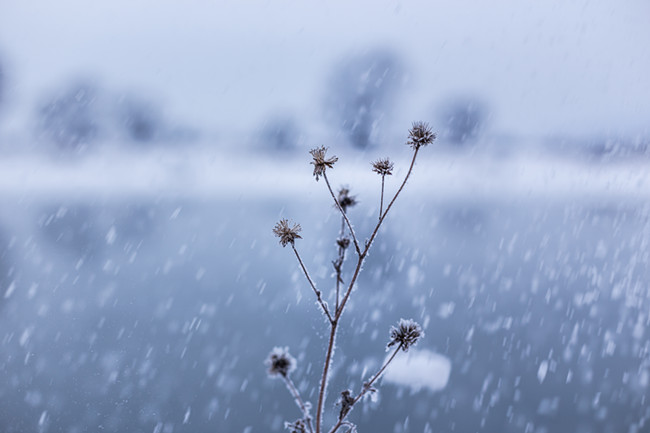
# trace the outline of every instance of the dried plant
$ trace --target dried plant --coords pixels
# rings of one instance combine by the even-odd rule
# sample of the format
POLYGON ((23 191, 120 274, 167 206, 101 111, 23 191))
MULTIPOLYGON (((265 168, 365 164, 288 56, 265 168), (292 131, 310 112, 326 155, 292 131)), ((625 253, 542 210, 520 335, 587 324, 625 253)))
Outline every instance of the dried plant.
MULTIPOLYGON (((335 289, 331 295, 336 300, 333 311, 327 304, 310 275, 295 245, 295 241, 302 237, 298 234, 302 229, 299 224, 292 224, 286 219, 279 220, 272 232, 280 239, 280 244, 284 247, 290 244, 298 261, 300 267, 317 299, 319 305, 329 324, 329 337, 324 356, 322 372, 319 382, 315 421, 312 417, 310 403, 304 401, 290 376, 296 365, 296 361, 289 353, 287 348, 274 348, 266 361, 270 377, 282 379, 303 416, 296 421, 285 423, 285 427, 292 433, 318 433, 325 432, 323 425, 323 410, 325 402, 336 337, 343 313, 352 293, 366 258, 384 220, 406 184, 413 170, 420 148, 432 143, 437 136, 425 122, 414 122, 409 132, 407 144, 413 149, 412 159, 407 172, 397 191, 384 210, 384 189, 385 177, 393 174, 394 164, 387 158, 378 160, 372 163, 372 170, 382 176, 381 193, 378 221, 370 235, 361 246, 347 213, 348 209, 358 204, 356 197, 350 194, 350 188, 342 188, 335 195, 328 178, 327 169, 333 169, 338 157, 326 157, 327 148, 323 146, 311 150, 314 168, 313 174, 317 181, 322 177, 333 200, 335 207, 341 215, 341 228, 336 242, 337 256, 332 262, 335 273, 335 289), (356 262, 346 285, 343 278, 343 266, 347 258, 347 250, 353 245, 356 262)), ((415 321, 401 319, 397 326, 391 328, 387 348, 393 348, 391 354, 376 373, 367 380, 355 395, 350 389, 343 390, 336 405, 340 407, 336 423, 327 432, 334 433, 341 429, 347 432, 357 432, 357 427, 346 419, 357 403, 369 392, 376 392, 374 385, 400 351, 407 351, 424 335, 421 328, 415 321)))

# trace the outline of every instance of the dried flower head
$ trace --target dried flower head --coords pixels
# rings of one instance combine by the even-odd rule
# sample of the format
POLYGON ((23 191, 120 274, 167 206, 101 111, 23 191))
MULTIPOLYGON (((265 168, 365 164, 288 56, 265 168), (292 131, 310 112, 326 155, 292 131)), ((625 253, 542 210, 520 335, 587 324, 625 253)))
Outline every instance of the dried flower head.
POLYGON ((354 398, 352 395, 349 389, 341 392, 341 398, 337 401, 337 405, 341 406, 339 416, 339 420, 342 420, 351 410, 354 403, 354 398))
POLYGON ((425 122, 414 122, 409 132, 408 140, 406 144, 411 146, 414 149, 418 149, 423 146, 430 144, 435 140, 436 134, 432 130, 429 125, 425 122))
POLYGON ((268 372, 271 377, 280 376, 287 377, 296 367, 296 360, 289 354, 287 346, 283 348, 279 347, 275 347, 271 352, 265 362, 268 367, 269 367, 268 372))
POLYGON ((349 247, 350 243, 350 239, 346 237, 338 238, 336 242, 338 246, 343 249, 347 249, 349 247))
POLYGON ((339 191, 338 196, 338 200, 339 204, 344 212, 346 212, 348 207, 352 207, 357 204, 356 198, 350 195, 350 189, 343 187, 339 191))
POLYGON ((301 239, 301 237, 298 233, 302 230, 300 224, 295 224, 291 227, 288 219, 281 219, 275 226, 273 229, 273 233, 280 238, 280 244, 284 247, 289 243, 294 244, 295 239, 301 239))
POLYGON ((307 428, 304 421, 300 419, 292 423, 286 422, 285 423, 285 429, 289 430, 290 433, 305 433, 307 432, 307 428))
POLYGON ((383 159, 380 159, 372 163, 373 171, 383 176, 392 175, 392 171, 395 165, 387 158, 383 159))
POLYGON ((313 174, 318 182, 319 176, 324 175, 326 168, 333 168, 333 164, 339 159, 336 156, 326 159, 326 154, 327 148, 323 146, 319 148, 315 148, 309 151, 313 158, 312 164, 314 165, 314 170, 313 174))
POLYGON ((424 336, 424 334, 419 324, 411 319, 406 320, 401 318, 397 328, 392 326, 390 333, 391 340, 388 344, 388 348, 398 343, 401 349, 406 352, 409 348, 417 343, 418 339, 424 336))

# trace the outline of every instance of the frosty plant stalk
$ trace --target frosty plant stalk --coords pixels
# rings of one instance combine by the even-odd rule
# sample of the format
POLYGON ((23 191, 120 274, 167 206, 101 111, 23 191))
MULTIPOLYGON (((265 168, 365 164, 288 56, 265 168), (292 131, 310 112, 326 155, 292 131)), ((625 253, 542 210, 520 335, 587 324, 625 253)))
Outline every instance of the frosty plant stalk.
POLYGON ((328 169, 332 169, 338 160, 336 156, 326 157, 327 149, 323 146, 311 150, 314 177, 317 181, 322 177, 333 200, 335 207, 341 215, 341 226, 338 239, 336 238, 337 256, 332 262, 335 273, 335 287, 330 295, 335 298, 335 306, 332 311, 309 273, 294 242, 300 238, 301 226, 286 219, 279 220, 272 232, 280 239, 280 244, 284 247, 290 245, 318 303, 329 324, 329 336, 323 360, 322 374, 320 376, 315 421, 311 414, 311 404, 303 399, 290 376, 296 366, 296 361, 289 353, 287 348, 274 348, 267 360, 269 376, 282 379, 303 416, 293 422, 284 425, 292 433, 319 433, 327 431, 333 433, 343 429, 347 432, 357 432, 357 427, 346 418, 359 401, 369 392, 376 392, 374 385, 400 351, 406 352, 424 335, 421 328, 415 321, 401 319, 397 326, 391 328, 387 347, 393 351, 378 371, 367 380, 356 394, 349 389, 343 390, 337 403, 339 410, 337 421, 329 430, 323 429, 323 410, 327 393, 328 381, 336 337, 343 313, 352 293, 364 262, 381 226, 393 205, 405 186, 413 170, 418 153, 422 147, 432 143, 437 136, 425 122, 414 122, 409 132, 407 144, 412 148, 413 154, 407 173, 396 192, 384 208, 384 192, 385 178, 392 175, 394 164, 387 158, 378 160, 372 163, 372 170, 381 176, 381 190, 378 220, 369 237, 361 244, 347 213, 348 208, 355 206, 357 202, 355 197, 351 196, 348 188, 341 188, 337 195, 332 188, 327 173, 328 169), (346 253, 350 246, 353 246, 356 261, 348 283, 344 284, 343 273, 343 265, 348 257, 346 253))

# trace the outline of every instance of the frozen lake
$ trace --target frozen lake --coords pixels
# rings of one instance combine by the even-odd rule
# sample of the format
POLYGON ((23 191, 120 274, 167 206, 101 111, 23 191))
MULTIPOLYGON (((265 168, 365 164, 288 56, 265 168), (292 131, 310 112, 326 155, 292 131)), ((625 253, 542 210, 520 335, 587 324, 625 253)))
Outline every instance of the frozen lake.
MULTIPOLYGON (((230 432, 281 431, 283 422, 300 416, 282 383, 268 379, 263 362, 273 346, 289 346, 299 365, 294 377, 305 398, 313 402, 328 330, 290 250, 282 250, 270 230, 281 216, 301 222, 303 239, 296 244, 321 287, 328 287, 339 221, 322 183, 313 181, 307 153, 281 158, 198 150, 181 154, 168 151, 90 155, 64 162, 17 153, 4 158, 0 202, 0 334, 3 356, 0 365, 0 429, 6 433, 31 431, 230 432)), ((522 432, 642 432, 648 426, 650 373, 650 269, 650 214, 647 161, 629 159, 607 162, 524 154, 501 156, 432 150, 419 161, 414 175, 371 252, 340 333, 328 405, 333 404, 339 389, 354 388, 384 360, 389 327, 402 317, 411 317, 423 325, 426 335, 412 354, 422 385, 413 387, 396 372, 379 387, 379 399, 350 415, 363 431, 425 432, 448 431, 522 432)), ((383 155, 344 153, 331 178, 334 185, 350 184, 361 203, 349 212, 360 233, 368 233, 376 218, 378 186, 367 162, 383 155)), ((395 149, 397 178, 404 170, 406 147, 395 149)))

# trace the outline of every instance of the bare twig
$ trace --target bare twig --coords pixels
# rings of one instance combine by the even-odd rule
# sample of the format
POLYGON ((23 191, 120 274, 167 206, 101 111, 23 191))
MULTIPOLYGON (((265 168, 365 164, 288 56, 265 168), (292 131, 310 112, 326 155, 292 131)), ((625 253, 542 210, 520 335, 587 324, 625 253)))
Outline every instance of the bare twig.
POLYGON ((380 202, 379 219, 381 219, 382 215, 383 204, 384 194, 385 176, 386 175, 382 175, 381 195, 380 202))
POLYGON ((337 311, 339 306, 340 292, 340 286, 343 282, 342 275, 342 267, 345 260, 345 252, 349 244, 349 239, 345 237, 345 221, 343 217, 341 219, 341 227, 338 240, 337 238, 338 254, 337 259, 332 262, 336 273, 336 285, 335 308, 335 312, 337 311))
POLYGON ((322 175, 325 180, 329 191, 334 201, 337 208, 341 213, 348 227, 353 240, 354 245, 358 255, 360 255, 361 251, 353 228, 345 212, 341 206, 332 189, 327 176, 324 171, 322 175))
POLYGON ((337 311, 335 313, 335 320, 338 320, 349 298, 357 278, 359 272, 372 244, 378 233, 379 229, 390 209, 403 189, 412 172, 419 148, 416 148, 408 171, 400 187, 387 207, 381 216, 370 237, 366 242, 364 250, 361 253, 352 279, 350 282, 337 311))
POLYGON ((323 371, 320 384, 319 396, 316 417, 316 433, 320 433, 321 427, 322 410, 326 394, 328 376, 335 342, 335 338, 338 325, 338 319, 334 319, 331 323, 330 333, 323 371))
POLYGON ((364 383, 359 393, 353 400, 348 411, 344 416, 340 418, 335 426, 331 429, 329 433, 335 433, 340 427, 346 423, 345 419, 354 406, 366 393, 372 389, 372 386, 377 380, 384 372, 387 367, 393 360, 396 356, 398 352, 402 349, 401 343, 393 352, 380 369, 369 381, 364 383))
POLYGON ((321 293, 316 287, 309 274, 293 242, 291 245, 301 267, 310 285, 317 297, 317 299, 323 311, 327 317, 331 324, 333 323, 333 319, 325 303, 322 298, 321 293))
POLYGON ((413 170, 415 161, 419 152, 419 148, 416 148, 414 151, 413 157, 409 167, 409 169, 400 187, 382 215, 381 219, 383 220, 401 192, 406 184, 413 170))
POLYGON ((313 429, 311 421, 311 416, 308 408, 301 397, 299 392, 297 388, 289 376, 281 376, 283 380, 289 391, 293 397, 296 404, 302 413, 308 428, 311 433, 313 433, 313 429))

